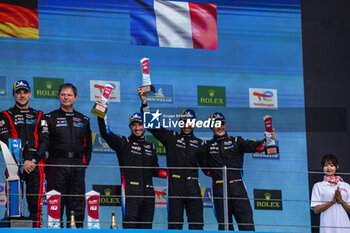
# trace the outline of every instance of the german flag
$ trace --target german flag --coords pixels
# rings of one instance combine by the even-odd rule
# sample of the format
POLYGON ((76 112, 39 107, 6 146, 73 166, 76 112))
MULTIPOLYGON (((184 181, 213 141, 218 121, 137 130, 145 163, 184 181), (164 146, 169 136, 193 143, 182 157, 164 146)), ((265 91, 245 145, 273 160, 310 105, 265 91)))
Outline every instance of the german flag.
POLYGON ((5 37, 28 38, 37 39, 39 38, 38 19, 38 0, 0 0, 0 37, 5 37))

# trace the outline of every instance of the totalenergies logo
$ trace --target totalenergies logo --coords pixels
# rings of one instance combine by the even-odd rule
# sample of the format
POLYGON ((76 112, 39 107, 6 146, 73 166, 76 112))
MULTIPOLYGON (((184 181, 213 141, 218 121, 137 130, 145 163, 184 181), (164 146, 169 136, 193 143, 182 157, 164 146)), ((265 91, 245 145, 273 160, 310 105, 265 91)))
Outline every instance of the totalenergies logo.
POLYGON ((114 86, 113 91, 109 91, 108 93, 110 94, 108 100, 109 98, 109 102, 120 102, 120 85, 119 81, 95 80, 91 80, 89 81, 90 85, 90 100, 95 102, 97 99, 106 94, 107 90, 111 90, 108 87, 114 86), (107 88, 106 87, 107 84, 107 88))
POLYGON ((272 101, 273 93, 270 91, 266 91, 262 93, 257 92, 253 92, 253 95, 258 97, 258 98, 260 102, 263 98, 263 100, 268 102, 272 101))
MULTIPOLYGON (((99 89, 99 91, 102 95, 104 88, 104 86, 103 85, 95 84, 94 87, 95 88, 99 89)), ((114 93, 114 89, 111 93, 112 95, 114 93)))
POLYGON ((154 187, 155 197, 156 195, 155 203, 155 207, 158 207, 163 208, 167 207, 167 188, 165 187, 161 187, 157 186, 159 187, 154 187))

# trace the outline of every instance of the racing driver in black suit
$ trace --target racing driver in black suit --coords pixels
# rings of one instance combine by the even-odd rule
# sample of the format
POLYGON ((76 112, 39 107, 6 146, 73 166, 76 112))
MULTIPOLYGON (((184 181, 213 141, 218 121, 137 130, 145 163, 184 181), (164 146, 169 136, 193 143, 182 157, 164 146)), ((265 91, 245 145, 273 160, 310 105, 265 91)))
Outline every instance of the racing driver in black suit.
MULTIPOLYGON (((168 229, 182 229, 184 220, 183 219, 184 209, 186 209, 187 218, 190 230, 203 230, 203 206, 200 188, 198 181, 198 167, 204 158, 204 144, 202 140, 194 136, 193 129, 190 125, 186 126, 186 120, 195 120, 196 118, 194 111, 190 109, 184 109, 181 114, 180 120, 185 122, 185 126, 178 132, 166 129, 162 127, 158 129, 147 129, 165 146, 166 150, 168 173, 168 229)), ((138 93, 142 101, 141 112, 149 112, 146 97, 141 88, 139 88, 138 93)))
POLYGON ((107 122, 107 117, 104 119, 98 117, 98 123, 101 135, 111 148, 116 151, 120 167, 122 187, 122 195, 123 229, 152 229, 152 224, 155 207, 155 194, 153 184, 152 177, 166 178, 167 174, 166 170, 159 169, 158 160, 155 147, 152 143, 146 141, 144 136, 145 130, 143 126, 143 122, 141 113, 135 113, 130 116, 129 123, 129 127, 131 131, 131 135, 127 137, 117 135, 110 131, 107 122))
POLYGON ((35 110, 29 107, 29 100, 31 96, 31 88, 29 84, 26 80, 20 80, 15 82, 13 88, 13 96, 16 102, 15 106, 6 111, 3 111, 0 116, 0 140, 7 144, 9 138, 17 139, 17 138, 21 139, 21 146, 23 149, 23 175, 26 185, 26 196, 30 217, 33 221, 33 227, 37 228, 42 227, 42 214, 43 196, 45 192, 44 181, 45 183, 44 168, 46 156, 45 153, 49 143, 48 128, 43 116, 43 112, 35 110))
MULTIPOLYGON (((219 112, 211 114, 210 119, 216 123, 220 121, 221 123, 219 127, 215 127, 216 125, 212 128, 214 135, 212 139, 206 142, 207 159, 206 167, 217 168, 227 167, 227 174, 228 206, 229 230, 233 230, 232 215, 234 216, 236 221, 238 224, 239 231, 254 231, 253 213, 245 186, 242 179, 243 157, 245 152, 246 153, 262 152, 264 150, 265 140, 259 141, 251 140, 241 137, 232 137, 227 135, 226 130, 226 122, 223 114, 219 112)), ((224 216, 223 193, 223 178, 221 169, 209 169, 207 175, 212 176, 213 196, 215 211, 220 230, 224 230, 224 216)), ((272 131, 272 140, 276 137, 274 130, 272 131)))
MULTIPOLYGON (((73 108, 74 104, 77 99, 77 89, 73 84, 67 83, 59 87, 58 97, 61 103, 60 108, 46 115, 46 119, 48 123, 50 140, 49 153, 49 157, 47 170, 47 182, 48 190, 55 190, 61 193, 60 210, 60 218, 62 222, 64 207, 66 207, 67 227, 70 225, 70 217, 71 211, 75 211, 75 220, 77 228, 83 228, 85 212, 85 171, 91 159, 92 145, 92 139, 90 125, 90 119, 77 111, 73 108)), ((61 221, 61 228, 63 226, 61 221)))

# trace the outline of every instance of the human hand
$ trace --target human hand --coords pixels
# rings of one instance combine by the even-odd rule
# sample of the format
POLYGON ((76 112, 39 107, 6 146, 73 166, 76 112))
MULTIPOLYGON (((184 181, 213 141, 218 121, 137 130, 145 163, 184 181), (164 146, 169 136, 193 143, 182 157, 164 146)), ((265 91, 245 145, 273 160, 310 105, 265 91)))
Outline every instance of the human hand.
POLYGON ((269 134, 271 135, 271 139, 275 140, 276 139, 276 135, 275 130, 273 127, 272 132, 264 132, 265 137, 267 137, 268 133, 269 134))
MULTIPOLYGON (((100 97, 96 100, 96 104, 101 105, 102 99, 102 97, 100 97)), ((109 103, 110 102, 106 102, 105 106, 103 107, 108 107, 109 103)))
POLYGON ((146 97, 146 93, 144 93, 141 87, 139 88, 138 89, 138 94, 141 100, 142 100, 142 104, 146 104, 147 102, 146 97))
POLYGON ((36 165, 36 164, 29 160, 25 160, 24 164, 23 165, 23 170, 28 174, 29 174, 35 169, 36 165))
POLYGON ((342 203, 343 201, 341 193, 339 187, 338 187, 335 193, 335 196, 334 197, 338 203, 342 203))

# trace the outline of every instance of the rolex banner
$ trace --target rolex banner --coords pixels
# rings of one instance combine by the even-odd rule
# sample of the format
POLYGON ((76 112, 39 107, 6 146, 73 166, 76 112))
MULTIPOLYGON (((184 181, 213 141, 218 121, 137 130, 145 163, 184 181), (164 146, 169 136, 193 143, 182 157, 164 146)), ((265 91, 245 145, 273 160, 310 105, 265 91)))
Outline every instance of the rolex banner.
POLYGON ((121 186, 119 185, 97 185, 93 184, 93 190, 97 191, 100 195, 99 204, 101 206, 121 206, 121 186))
POLYGON ((33 77, 34 87, 33 93, 35 98, 41 98, 56 99, 58 95, 58 91, 60 86, 64 83, 64 79, 62 78, 55 78, 37 77, 33 77))
POLYGON ((198 105, 211 106, 226 106, 226 88, 223 86, 200 86, 200 84, 197 88, 198 101, 198 105))
POLYGON ((88 214, 88 228, 91 229, 100 229, 99 216, 99 202, 100 194, 97 192, 92 190, 92 191, 86 193, 86 197, 88 214))

